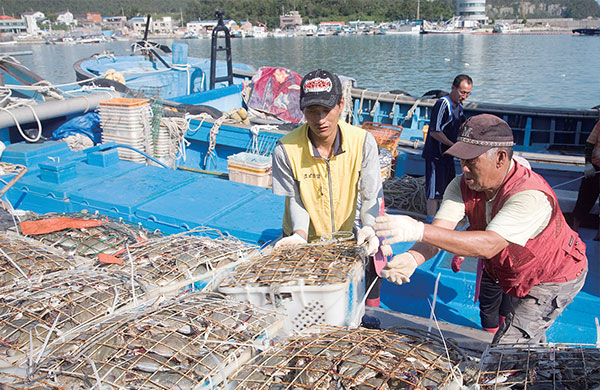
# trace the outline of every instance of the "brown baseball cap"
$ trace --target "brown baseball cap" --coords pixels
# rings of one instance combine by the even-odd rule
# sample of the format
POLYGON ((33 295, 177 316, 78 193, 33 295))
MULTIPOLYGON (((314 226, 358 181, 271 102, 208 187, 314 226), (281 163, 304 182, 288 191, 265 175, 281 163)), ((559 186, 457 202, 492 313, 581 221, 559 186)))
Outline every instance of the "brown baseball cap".
POLYGON ((475 158, 492 148, 499 147, 512 147, 514 144, 512 129, 505 121, 498 117, 490 114, 480 114, 469 118, 461 125, 456 143, 444 153, 463 160, 467 160, 475 158))

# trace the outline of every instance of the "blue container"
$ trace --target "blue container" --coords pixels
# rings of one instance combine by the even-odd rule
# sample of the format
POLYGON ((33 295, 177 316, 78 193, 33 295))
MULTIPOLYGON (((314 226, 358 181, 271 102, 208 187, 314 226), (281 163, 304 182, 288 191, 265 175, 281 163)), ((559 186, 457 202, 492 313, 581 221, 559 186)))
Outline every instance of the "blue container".
POLYGON ((41 163, 39 164, 40 170, 40 177, 42 181, 58 184, 64 183, 75 178, 76 174, 76 162, 73 161, 69 162, 57 162, 41 163))
POLYGON ((178 43, 176 42, 172 44, 172 60, 173 64, 187 64, 188 62, 188 53, 189 47, 187 44, 183 43, 178 43))
POLYGON ((118 153, 116 149, 112 149, 108 150, 105 150, 88 153, 87 158, 87 164, 91 166, 106 167, 114 165, 119 162, 119 158, 118 153))

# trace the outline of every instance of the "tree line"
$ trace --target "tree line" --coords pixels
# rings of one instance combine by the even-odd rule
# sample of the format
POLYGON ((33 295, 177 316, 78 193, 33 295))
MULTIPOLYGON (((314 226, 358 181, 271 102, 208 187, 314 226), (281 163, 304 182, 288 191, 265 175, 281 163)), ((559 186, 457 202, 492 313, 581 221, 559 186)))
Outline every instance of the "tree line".
MULTIPOLYGON (((118 0, 2 0, 2 10, 4 14, 18 17, 24 12, 41 11, 47 14, 54 14, 68 10, 77 17, 89 12, 98 12, 105 16, 125 15, 129 18, 136 16, 144 16, 149 13, 158 16, 170 15, 178 20, 182 18, 184 23, 193 20, 214 19, 215 8, 224 11, 225 18, 240 21, 261 22, 272 28, 279 26, 279 15, 292 10, 298 10, 303 18, 304 23, 318 23, 322 21, 331 21, 372 20, 377 22, 417 18, 417 4, 419 4, 419 18, 428 20, 449 19, 456 13, 456 0, 408 0, 168 0, 130 0, 126 2, 118 0)), ((553 5, 560 5, 560 16, 549 12, 545 15, 541 14, 534 17, 550 17, 554 16, 578 18, 600 17, 600 5, 594 0, 526 0, 526 3, 540 5, 537 9, 551 9, 553 5)), ((520 17, 521 0, 487 0, 487 7, 493 10, 502 7, 512 7, 516 10, 514 17, 520 17)), ((488 13, 489 18, 496 18, 494 14, 488 13)))

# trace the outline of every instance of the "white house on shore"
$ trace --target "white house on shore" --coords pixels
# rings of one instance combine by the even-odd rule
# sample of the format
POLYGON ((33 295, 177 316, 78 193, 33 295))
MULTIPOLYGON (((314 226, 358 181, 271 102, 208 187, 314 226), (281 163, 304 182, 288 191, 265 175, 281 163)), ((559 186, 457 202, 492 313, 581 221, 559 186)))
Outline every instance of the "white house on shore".
POLYGON ((60 24, 68 25, 69 26, 73 24, 75 25, 77 24, 72 13, 71 12, 67 10, 67 11, 59 13, 58 14, 56 20, 57 23, 60 24))
MULTIPOLYGON (((132 31, 136 34, 144 34, 146 27, 146 17, 134 17, 130 19, 129 20, 129 24, 131 27, 132 31)), ((150 18, 150 32, 152 32, 152 18, 150 18)))

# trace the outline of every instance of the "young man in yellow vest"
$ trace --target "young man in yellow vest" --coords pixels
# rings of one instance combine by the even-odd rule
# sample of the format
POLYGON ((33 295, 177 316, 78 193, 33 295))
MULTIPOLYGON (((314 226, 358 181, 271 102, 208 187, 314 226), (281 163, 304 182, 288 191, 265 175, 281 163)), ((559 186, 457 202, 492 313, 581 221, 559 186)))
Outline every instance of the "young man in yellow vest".
MULTIPOLYGON (((307 122, 280 139, 273 152, 273 193, 286 197, 283 225, 283 237, 275 246, 299 244, 318 240, 322 235, 342 231, 352 231, 356 210, 358 193, 362 198, 360 213, 362 227, 357 233, 358 244, 366 243, 369 257, 377 252, 380 243, 372 228, 379 211, 379 200, 383 195, 377 145, 373 136, 365 130, 340 121, 340 116, 344 104, 341 83, 338 76, 328 71, 319 69, 308 73, 301 81, 300 105, 307 122)), ((377 306, 379 293, 377 288, 377 306)))

